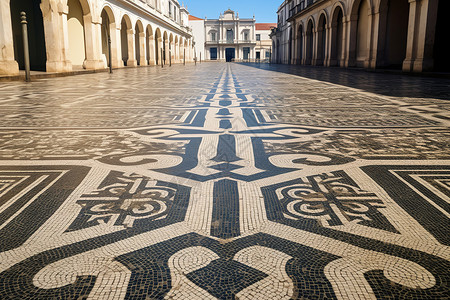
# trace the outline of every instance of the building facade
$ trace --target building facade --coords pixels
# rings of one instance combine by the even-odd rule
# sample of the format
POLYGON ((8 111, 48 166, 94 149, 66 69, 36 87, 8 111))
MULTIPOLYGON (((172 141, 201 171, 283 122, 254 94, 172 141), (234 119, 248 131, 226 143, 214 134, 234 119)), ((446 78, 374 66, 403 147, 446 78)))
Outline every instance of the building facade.
POLYGON ((292 36, 291 24, 288 20, 292 0, 285 0, 278 9, 277 14, 278 19, 276 29, 272 30, 271 36, 272 42, 272 62, 277 63, 281 63, 288 64, 291 60, 290 46, 292 42, 291 34, 292 36))
POLYGON ((191 27, 194 40, 194 57, 198 60, 205 60, 207 59, 205 55, 205 37, 206 39, 205 32, 205 19, 200 18, 190 15, 189 16, 189 23, 191 27))
POLYGON ((278 28, 271 33, 274 50, 273 62, 308 65, 375 68, 398 68, 408 72, 439 71, 450 71, 448 54, 450 50, 447 42, 448 34, 446 30, 448 26, 444 19, 450 7, 450 1, 444 0, 285 0, 278 11, 279 20, 278 28))
POLYGON ((231 10, 227 10, 217 19, 205 19, 204 23, 205 29, 205 56, 208 60, 231 61, 241 61, 250 60, 255 58, 256 37, 255 26, 255 18, 249 19, 241 19, 238 14, 231 10))
POLYGON ((0 0, 0 48, 0 75, 16 75, 24 66, 22 37, 20 19, 20 12, 24 10, 27 14, 29 37, 31 69, 50 72, 67 72, 78 69, 104 69, 111 60, 112 67, 137 66, 182 62, 186 56, 187 61, 192 61, 192 35, 188 20, 188 11, 175 0, 25 0, 21 1, 11 0, 0 0), (109 54, 108 39, 111 43, 111 58, 109 54))
POLYGON ((255 26, 256 38, 255 57, 256 61, 269 61, 271 56, 272 48, 272 41, 270 37, 271 31, 274 27, 275 29, 277 25, 276 23, 256 23, 255 26))

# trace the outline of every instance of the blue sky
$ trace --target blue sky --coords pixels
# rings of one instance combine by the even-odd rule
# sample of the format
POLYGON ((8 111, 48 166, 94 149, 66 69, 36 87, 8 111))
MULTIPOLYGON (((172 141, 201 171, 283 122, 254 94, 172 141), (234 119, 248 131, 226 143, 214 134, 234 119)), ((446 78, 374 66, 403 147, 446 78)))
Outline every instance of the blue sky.
POLYGON ((279 6, 282 2, 282 0, 179 0, 180 4, 183 3, 188 7, 190 14, 203 19, 205 16, 211 19, 217 19, 220 13, 230 8, 239 13, 239 18, 252 18, 254 14, 256 18, 256 22, 261 23, 276 23, 277 17, 276 12, 279 6))

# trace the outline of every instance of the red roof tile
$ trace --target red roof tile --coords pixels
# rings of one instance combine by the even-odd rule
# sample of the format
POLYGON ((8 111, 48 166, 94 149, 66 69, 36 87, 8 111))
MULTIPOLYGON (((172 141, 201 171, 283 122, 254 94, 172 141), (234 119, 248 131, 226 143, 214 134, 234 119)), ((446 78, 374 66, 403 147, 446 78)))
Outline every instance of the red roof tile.
POLYGON ((275 23, 256 23, 255 26, 256 26, 256 30, 269 30, 274 27, 277 27, 277 24, 275 23))
POLYGON ((194 17, 196 16, 189 15, 189 20, 204 20, 202 18, 194 17))

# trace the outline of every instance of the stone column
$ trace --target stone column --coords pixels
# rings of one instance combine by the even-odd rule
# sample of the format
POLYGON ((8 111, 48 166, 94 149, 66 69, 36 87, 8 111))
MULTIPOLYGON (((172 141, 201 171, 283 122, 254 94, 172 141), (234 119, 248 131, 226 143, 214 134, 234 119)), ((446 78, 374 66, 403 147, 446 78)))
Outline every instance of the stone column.
MULTIPOLYGON (((12 28, 10 8, 10 0, 0 0, 0 21, 2 25, 0 27, 0 47, 3 51, 0 51, 0 75, 19 75, 19 68, 18 64, 15 60, 14 53, 14 45, 12 28)), ((18 19, 21 16, 17 16, 18 19)))
POLYGON ((127 66, 130 67, 136 67, 137 65, 137 61, 135 58, 135 34, 133 29, 128 29, 127 32, 128 51, 128 55, 127 66))
POLYGON ((120 26, 114 23, 110 23, 111 29, 111 39, 112 61, 112 66, 115 68, 120 68, 124 67, 124 63, 122 59, 121 35, 121 30, 120 26))
POLYGON ((373 43, 372 43, 374 35, 373 28, 374 30, 374 26, 373 22, 374 18, 372 11, 369 11, 368 18, 367 38, 367 48, 366 57, 364 63, 364 68, 371 68, 372 54, 373 43))
POLYGON ((318 65, 319 61, 318 60, 318 54, 319 34, 319 30, 317 27, 317 23, 313 32, 313 37, 314 35, 313 42, 313 50, 312 65, 318 65))
POLYGON ((85 38, 86 58, 84 63, 84 67, 89 70, 102 69, 106 68, 101 58, 102 53, 101 36, 101 20, 100 16, 94 18, 91 13, 90 13, 83 16, 84 24, 85 38))
POLYGON ((146 41, 145 30, 139 34, 139 38, 140 54, 140 64, 141 66, 145 66, 149 64, 148 63, 146 57, 146 41))
POLYGON ((351 16, 347 18, 344 18, 343 23, 343 45, 342 56, 341 61, 344 61, 343 66, 348 67, 352 67, 356 65, 356 39, 350 38, 357 35, 357 20, 358 16, 351 16))
POLYGON ((147 45, 149 48, 150 57, 149 58, 149 65, 156 65, 155 54, 155 38, 152 36, 149 40, 149 45, 147 45))
MULTIPOLYGON (((379 43, 378 45, 378 38, 380 34, 379 30, 380 28, 380 15, 379 11, 375 11, 369 18, 370 24, 370 32, 371 32, 369 48, 367 64, 367 67, 371 69, 375 69, 377 65, 377 61, 378 55, 377 57, 379 43)), ((382 35, 386 35, 383 32, 382 35)))
POLYGON ((60 3, 59 1, 53 0, 42 0, 41 5, 40 5, 43 17, 45 39, 47 56, 46 68, 47 72, 67 72, 72 71, 72 65, 68 57, 69 42, 68 39, 68 26, 67 22, 68 8, 67 4, 60 3))
POLYGON ((414 36, 416 41, 415 48, 415 56, 412 68, 412 72, 421 72, 433 69, 434 64, 433 55, 433 50, 435 38, 435 33, 437 20, 438 0, 422 0, 416 1, 420 6, 420 10, 416 9, 416 16, 417 16, 414 36))

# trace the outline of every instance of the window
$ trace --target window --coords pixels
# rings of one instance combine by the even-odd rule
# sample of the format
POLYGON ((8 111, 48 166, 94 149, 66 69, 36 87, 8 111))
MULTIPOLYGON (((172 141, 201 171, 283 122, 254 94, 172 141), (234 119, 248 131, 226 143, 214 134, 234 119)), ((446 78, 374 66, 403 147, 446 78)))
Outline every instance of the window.
POLYGON ((172 4, 169 0, 169 16, 172 16, 172 4))
POLYGON ((260 53, 261 54, 260 52, 256 52, 256 59, 259 60, 261 59, 260 53))
POLYGON ((261 34, 256 34, 256 39, 257 41, 261 41, 261 34))
POLYGON ((216 32, 212 32, 211 35, 211 41, 216 41, 216 32))
POLYGON ((233 30, 231 29, 227 29, 227 43, 233 43, 234 41, 234 37, 233 30))

